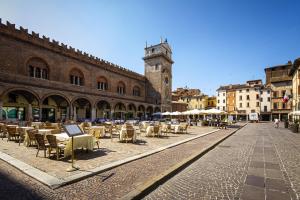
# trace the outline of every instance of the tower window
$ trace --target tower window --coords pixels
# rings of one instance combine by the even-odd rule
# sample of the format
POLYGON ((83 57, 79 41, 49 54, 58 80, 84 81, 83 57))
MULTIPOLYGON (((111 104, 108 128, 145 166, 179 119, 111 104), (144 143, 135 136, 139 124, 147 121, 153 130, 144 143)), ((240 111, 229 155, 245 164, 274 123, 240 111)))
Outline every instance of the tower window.
POLYGON ((165 84, 168 84, 169 82, 169 81, 168 77, 165 77, 165 84))
POLYGON ((151 51, 153 52, 151 53, 154 53, 155 49, 153 47, 151 51))

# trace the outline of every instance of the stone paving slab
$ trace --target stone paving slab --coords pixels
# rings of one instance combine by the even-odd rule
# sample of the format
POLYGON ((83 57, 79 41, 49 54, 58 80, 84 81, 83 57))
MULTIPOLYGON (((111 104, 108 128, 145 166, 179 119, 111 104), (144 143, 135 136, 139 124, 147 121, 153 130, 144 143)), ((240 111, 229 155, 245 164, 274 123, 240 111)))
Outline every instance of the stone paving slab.
MULTIPOLYGON (((36 181, 31 179, 27 176, 12 168, 7 164, 0 161, 0 189, 3 184, 10 185, 19 185, 18 190, 20 195, 21 193, 31 194, 30 198, 25 195, 26 199, 34 199, 35 196, 45 199, 116 199, 123 196, 148 180, 160 174, 176 164, 185 158, 212 145, 232 132, 235 129, 229 129, 227 130, 222 130, 174 147, 165 150, 147 157, 125 164, 75 183, 52 190, 36 181)), ((0 191, 0 199, 10 196, 19 196, 16 194, 11 194, 11 192, 1 193, 0 191)))
POLYGON ((299 199, 299 183, 300 173, 297 174, 299 165, 300 152, 299 149, 300 135, 293 133, 286 129, 281 128, 277 129, 271 124, 265 123, 263 124, 250 124, 226 140, 219 146, 202 157, 190 166, 172 178, 144 198, 147 199, 241 199, 246 200, 251 199, 255 200, 266 199, 280 200, 299 199))

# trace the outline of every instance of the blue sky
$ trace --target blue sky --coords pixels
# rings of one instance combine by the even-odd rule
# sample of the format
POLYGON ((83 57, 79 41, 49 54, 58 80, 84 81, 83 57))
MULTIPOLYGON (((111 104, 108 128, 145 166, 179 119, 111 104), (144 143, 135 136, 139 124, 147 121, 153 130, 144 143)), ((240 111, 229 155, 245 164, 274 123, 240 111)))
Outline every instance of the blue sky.
POLYGON ((173 50, 173 58, 175 62, 173 66, 173 89, 186 86, 199 89, 208 94, 215 94, 215 90, 222 84, 241 83, 251 79, 265 79, 264 67, 283 64, 300 56, 300 18, 299 12, 300 1, 274 0, 270 1, 248 0, 133 0, 88 0, 84 1, 74 0, 55 1, 19 0, 0 0, 0 15, 2 22, 8 20, 17 25, 39 33, 101 58, 143 74, 145 69, 142 60, 146 40, 149 44, 155 44, 159 42, 161 37, 167 38, 173 50))

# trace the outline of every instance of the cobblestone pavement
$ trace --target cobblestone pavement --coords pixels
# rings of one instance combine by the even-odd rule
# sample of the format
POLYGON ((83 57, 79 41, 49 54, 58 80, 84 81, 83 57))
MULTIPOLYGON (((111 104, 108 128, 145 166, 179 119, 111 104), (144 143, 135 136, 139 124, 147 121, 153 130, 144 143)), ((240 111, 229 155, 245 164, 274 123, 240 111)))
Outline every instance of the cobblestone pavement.
POLYGON ((102 199, 116 199, 125 195, 150 179, 157 176, 184 159, 212 145, 223 138, 227 136, 235 130, 235 128, 231 128, 227 130, 222 130, 214 133, 191 141, 138 160, 126 164, 75 183, 53 190, 43 185, 17 170, 6 163, 0 160, 0 199, 102 199))
POLYGON ((157 188, 144 199, 231 199, 276 200, 299 199, 300 191, 300 134, 293 133, 286 129, 282 128, 276 129, 270 123, 260 124, 249 124, 229 138, 220 144, 214 149, 202 157, 178 174, 157 188))
MULTIPOLYGON (((139 135, 137 143, 122 143, 118 141, 118 138, 114 138, 112 142, 110 138, 100 138, 100 148, 99 150, 96 145, 93 152, 85 153, 87 152, 79 150, 75 152, 77 160, 76 163, 82 170, 90 170, 109 163, 120 160, 156 149, 160 147, 166 146, 176 142, 215 130, 213 127, 190 127, 187 134, 168 134, 168 137, 146 137, 143 135, 139 135)), ((82 172, 80 171, 67 172, 66 170, 70 165, 69 157, 57 161, 54 156, 53 159, 44 158, 42 152, 38 158, 36 156, 36 147, 25 147, 22 143, 20 146, 14 142, 7 142, 6 138, 3 140, 0 139, 0 151, 9 155, 47 173, 58 178, 64 178, 82 172)))

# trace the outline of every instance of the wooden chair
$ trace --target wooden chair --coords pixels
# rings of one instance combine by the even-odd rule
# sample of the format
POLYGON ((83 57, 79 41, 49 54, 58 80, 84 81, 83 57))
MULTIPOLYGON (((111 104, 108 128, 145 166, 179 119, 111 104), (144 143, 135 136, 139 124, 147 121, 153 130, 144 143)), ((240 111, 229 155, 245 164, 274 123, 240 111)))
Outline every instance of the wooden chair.
POLYGON ((6 127, 8 136, 7 142, 8 141, 12 140, 13 137, 14 141, 17 141, 18 137, 19 139, 19 134, 17 132, 17 127, 15 126, 8 126, 6 127))
POLYGON ((52 135, 46 135, 47 140, 49 144, 49 151, 48 149, 49 156, 49 158, 51 154, 53 149, 57 150, 56 151, 55 154, 56 152, 56 159, 59 160, 59 156, 63 151, 65 149, 65 145, 63 144, 58 144, 56 138, 56 136, 52 135))
POLYGON ((20 145, 20 144, 23 140, 24 142, 25 136, 25 134, 23 129, 21 128, 17 128, 17 134, 19 135, 18 137, 19 147, 20 145))
POLYGON ((3 141, 3 138, 5 138, 7 134, 6 126, 3 124, 1 125, 0 126, 0 134, 3 141))
POLYGON ((126 133, 125 136, 126 144, 128 140, 131 140, 133 144, 134 134, 134 129, 132 128, 133 129, 128 128, 130 129, 126 129, 126 133))
POLYGON ((44 156, 46 159, 46 150, 49 148, 49 144, 46 144, 44 138, 44 136, 40 134, 35 134, 35 138, 38 146, 37 148, 38 150, 36 156, 37 158, 39 151, 39 150, 43 150, 44 152, 44 156))
POLYGON ((27 130, 27 134, 29 139, 29 146, 32 146, 34 142, 34 145, 38 144, 36 143, 35 134, 38 134, 39 133, 37 129, 30 129, 32 130, 27 130))
POLYGON ((155 136, 159 137, 160 135, 160 129, 159 125, 154 125, 153 130, 153 136, 155 136))

